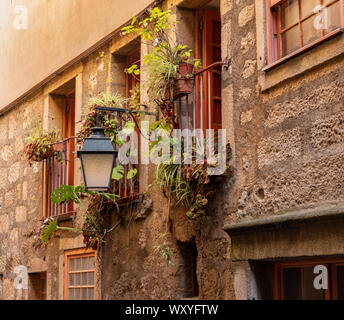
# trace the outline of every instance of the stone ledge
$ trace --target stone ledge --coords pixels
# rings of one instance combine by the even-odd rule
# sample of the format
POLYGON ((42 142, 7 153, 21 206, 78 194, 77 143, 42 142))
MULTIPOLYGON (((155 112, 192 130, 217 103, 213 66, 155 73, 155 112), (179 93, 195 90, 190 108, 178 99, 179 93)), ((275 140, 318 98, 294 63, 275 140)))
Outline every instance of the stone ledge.
POLYGON ((322 220, 328 218, 344 217, 344 203, 339 203, 339 204, 329 207, 314 208, 291 211, 287 213, 274 216, 265 217, 258 219, 231 224, 224 225, 223 229, 230 235, 238 234, 268 227, 276 227, 288 224, 289 225, 295 223, 305 223, 309 222, 322 220))

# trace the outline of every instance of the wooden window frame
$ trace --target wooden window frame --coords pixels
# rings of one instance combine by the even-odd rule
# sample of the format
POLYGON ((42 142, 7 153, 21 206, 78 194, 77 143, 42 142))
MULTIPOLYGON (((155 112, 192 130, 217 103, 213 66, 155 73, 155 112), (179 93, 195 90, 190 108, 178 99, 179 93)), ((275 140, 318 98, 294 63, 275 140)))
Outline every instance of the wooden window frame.
MULTIPOLYGON (((94 258, 94 269, 84 270, 79 271, 81 272, 74 272, 77 273, 81 273, 86 271, 89 272, 91 271, 94 272, 94 282, 93 286, 87 286, 87 288, 93 288, 94 292, 94 297, 93 301, 97 299, 97 270, 98 266, 97 261, 97 256, 96 251, 90 248, 82 248, 80 249, 66 250, 65 253, 64 265, 65 269, 64 284, 64 299, 66 300, 70 300, 69 297, 69 276, 70 272, 69 271, 69 267, 70 259, 74 259, 78 258, 89 257, 93 256, 94 258)), ((79 286, 75 286, 73 287, 83 288, 82 284, 79 286)), ((88 296, 88 290, 87 292, 87 298, 88 296)))
POLYGON ((344 257, 342 258, 318 258, 303 260, 294 260, 278 262, 274 262, 273 274, 274 282, 273 294, 274 300, 283 300, 283 285, 282 270, 286 268, 301 268, 302 290, 302 299, 304 299, 303 272, 303 269, 306 267, 320 265, 326 265, 328 272, 328 288, 325 292, 325 300, 335 300, 337 299, 335 272, 334 268, 337 266, 344 266, 344 257))
POLYGON ((213 48, 216 47, 221 50, 222 43, 217 44, 212 41, 212 27, 210 21, 216 21, 221 22, 220 10, 211 9, 207 9, 203 7, 197 9, 195 13, 195 58, 201 60, 203 70, 206 70, 197 77, 202 77, 202 88, 198 81, 196 81, 194 90, 198 93, 203 91, 203 100, 201 103, 199 94, 196 94, 195 98, 197 107, 193 115, 195 123, 195 128, 213 129, 216 131, 222 128, 223 119, 221 114, 221 123, 219 124, 214 121, 214 100, 221 102, 221 111, 222 113, 222 101, 221 96, 219 97, 214 96, 214 74, 221 75, 222 72, 221 67, 210 67, 217 61, 213 61, 213 48), (202 102, 205 106, 200 106, 202 102), (200 25, 202 25, 202 29, 200 29, 200 25))
MULTIPOLYGON (((314 12, 302 18, 301 13, 300 0, 298 0, 299 14, 298 21, 280 31, 280 25, 278 12, 275 8, 288 0, 265 0, 266 12, 267 60, 267 66, 262 69, 266 71, 273 67, 281 64, 292 58, 301 54, 317 46, 343 32, 344 30, 344 0, 333 0, 326 4, 326 8, 338 2, 340 6, 340 16, 341 26, 325 35, 322 29, 322 37, 308 44, 303 46, 302 41, 302 32, 301 23, 316 15, 314 12), (281 33, 282 33, 298 25, 299 25, 300 48, 283 57, 281 54, 281 49, 280 45, 281 41, 281 33)), ((320 0, 322 6, 324 0, 320 0)))

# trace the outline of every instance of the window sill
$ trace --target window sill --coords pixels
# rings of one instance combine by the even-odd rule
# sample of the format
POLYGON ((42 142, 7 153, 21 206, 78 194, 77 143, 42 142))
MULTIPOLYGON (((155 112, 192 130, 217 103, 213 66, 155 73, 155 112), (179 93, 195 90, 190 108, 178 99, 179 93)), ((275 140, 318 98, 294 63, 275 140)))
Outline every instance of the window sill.
POLYGON ((328 40, 344 32, 344 28, 340 28, 333 31, 327 35, 318 40, 313 42, 308 45, 303 47, 296 51, 295 51, 288 55, 276 61, 265 66, 262 70, 262 71, 267 72, 272 69, 300 55, 327 41, 328 40))
POLYGON ((294 53, 282 59, 264 67, 262 65, 259 70, 258 81, 262 93, 263 93, 269 90, 274 89, 282 85, 287 81, 292 81, 297 78, 312 70, 344 56, 344 40, 343 33, 344 29, 337 29, 326 38, 321 39, 321 41, 308 47, 294 53))

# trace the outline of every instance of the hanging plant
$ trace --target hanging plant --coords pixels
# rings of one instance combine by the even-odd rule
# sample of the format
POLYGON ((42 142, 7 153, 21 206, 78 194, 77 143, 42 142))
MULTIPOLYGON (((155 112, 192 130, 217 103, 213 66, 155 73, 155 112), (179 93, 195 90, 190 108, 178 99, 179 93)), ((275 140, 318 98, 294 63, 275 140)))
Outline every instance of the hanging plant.
MULTIPOLYGON (((209 197, 214 193, 214 186, 212 183, 212 176, 208 176, 208 168, 216 165, 205 161, 201 164, 195 164, 195 160, 191 165, 185 164, 186 159, 182 155, 182 160, 180 164, 173 163, 173 156, 169 163, 160 163, 156 170, 156 180, 157 184, 163 193, 165 197, 172 197, 175 203, 175 206, 181 205, 187 209, 186 215, 191 220, 202 223, 208 220, 206 209, 209 197)), ((231 152, 229 144, 226 149, 227 153, 226 174, 232 171, 230 166, 231 152)), ((195 146, 193 146, 193 154, 196 155, 197 151, 195 146)), ((215 151, 215 157, 218 157, 217 153, 215 151)), ((173 145, 173 140, 170 144, 173 145)))
POLYGON ((79 205, 82 209, 85 217, 82 228, 63 227, 58 225, 58 220, 51 218, 45 220, 41 228, 39 237, 43 245, 47 245, 54 233, 59 230, 73 231, 82 233, 84 238, 84 243, 87 247, 91 247, 96 251, 100 245, 105 242, 104 238, 108 234, 113 231, 119 226, 120 222, 119 222, 110 228, 106 228, 104 216, 107 210, 112 210, 118 207, 116 200, 117 196, 113 194, 101 192, 89 191, 85 191, 85 187, 81 186, 74 187, 72 186, 62 185, 52 193, 51 198, 53 203, 60 204, 65 202, 72 201, 79 205), (88 204, 87 208, 81 199, 88 199, 88 204))
MULTIPOLYGON (((187 46, 172 41, 168 34, 168 30, 176 25, 176 21, 170 22, 170 10, 163 11, 155 6, 149 13, 147 17, 140 20, 134 17, 130 25, 122 28, 122 33, 127 34, 134 33, 140 36, 151 48, 151 52, 145 55, 143 63, 147 66, 147 77, 145 83, 145 87, 147 90, 151 104, 155 105, 163 114, 166 119, 172 121, 172 114, 173 100, 182 95, 188 94, 192 92, 194 79, 193 72, 195 67, 200 67, 200 60, 190 58, 192 50, 187 48, 187 46)), ((139 70, 137 66, 133 64, 128 70, 129 73, 139 74, 139 70)))
POLYGON ((27 143, 25 147, 25 156, 31 167, 32 162, 40 162, 44 160, 49 158, 56 157, 58 161, 64 163, 63 156, 63 151, 59 148, 58 144, 61 140, 56 130, 46 131, 42 131, 40 128, 40 122, 38 119, 34 119, 32 127, 30 131, 30 136, 26 139, 27 143))

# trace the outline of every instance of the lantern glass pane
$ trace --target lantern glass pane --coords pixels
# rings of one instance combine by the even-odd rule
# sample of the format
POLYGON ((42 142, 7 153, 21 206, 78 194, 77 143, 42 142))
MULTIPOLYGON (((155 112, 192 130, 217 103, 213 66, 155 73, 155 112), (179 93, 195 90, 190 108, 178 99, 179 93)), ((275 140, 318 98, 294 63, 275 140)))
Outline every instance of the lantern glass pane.
POLYGON ((88 190, 96 190, 100 191, 109 189, 109 184, 110 178, 112 174, 112 170, 114 161, 114 154, 82 154, 82 160, 84 172, 85 184, 88 190))

